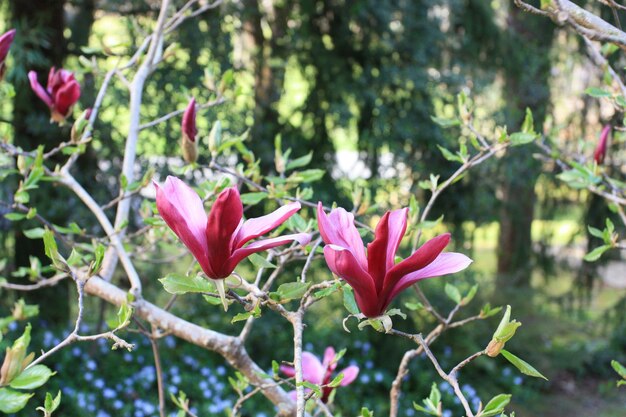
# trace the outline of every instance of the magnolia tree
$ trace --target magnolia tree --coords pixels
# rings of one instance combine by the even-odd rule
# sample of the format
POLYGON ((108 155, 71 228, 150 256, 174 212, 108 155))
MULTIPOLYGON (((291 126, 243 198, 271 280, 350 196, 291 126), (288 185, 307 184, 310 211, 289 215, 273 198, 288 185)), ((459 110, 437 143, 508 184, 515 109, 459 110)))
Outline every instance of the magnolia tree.
MULTIPOLYGON (((160 66, 168 65, 163 52, 168 46, 168 37, 181 23, 220 6, 219 0, 212 3, 191 0, 179 9, 163 0, 154 29, 141 43, 132 57, 104 74, 95 74, 100 86, 96 100, 80 113, 76 108, 82 90, 71 70, 51 68, 45 88, 40 82, 41 74, 28 73, 33 93, 49 107, 52 123, 72 123, 71 136, 56 143, 25 150, 5 139, 0 145, 11 166, 3 169, 2 178, 20 178, 11 201, 2 202, 11 210, 5 217, 14 222, 36 220, 41 226, 28 231, 29 237, 42 239, 51 264, 47 269, 34 262, 27 274, 32 282, 1 281, 1 287, 17 291, 41 290, 71 279, 78 295, 74 329, 54 347, 40 354, 29 353, 30 324, 6 352, 0 375, 0 411, 11 413, 36 407, 50 417, 61 403, 61 394, 47 394, 44 404, 29 405, 29 398, 54 375, 49 367, 56 352, 77 343, 108 339, 112 349, 134 349, 125 339, 125 331, 135 329, 150 338, 154 353, 160 416, 177 407, 180 415, 194 415, 190 405, 194 400, 181 393, 170 401, 166 398, 157 341, 168 334, 221 355, 237 375, 231 384, 238 398, 230 414, 244 415, 247 400, 262 395, 275 406, 276 415, 373 415, 369 409, 339 410, 332 404, 338 388, 355 382, 359 373, 358 363, 338 371, 338 364, 346 352, 328 347, 321 359, 302 348, 310 306, 340 297, 346 309, 342 337, 350 339, 355 329, 380 332, 390 339, 405 338, 415 345, 401 357, 387 359, 398 363, 397 374, 389 388, 390 417, 398 416, 401 394, 413 399, 416 410, 440 417, 446 408, 436 383, 430 392, 402 392, 412 359, 425 354, 441 379, 449 383, 466 417, 505 415, 511 395, 497 393, 472 406, 460 386, 459 371, 481 356, 502 357, 528 376, 544 377, 528 363, 504 348, 521 324, 512 318, 511 308, 474 307, 470 303, 478 291, 476 285, 465 293, 448 283, 444 292, 455 304, 449 312, 436 309, 419 286, 420 280, 453 274, 471 267, 471 260, 464 254, 444 251, 451 239, 448 233, 423 240, 423 230, 434 221, 429 217, 434 203, 471 169, 511 147, 536 144, 564 169, 561 178, 577 187, 583 187, 608 199, 626 224, 624 184, 611 176, 606 165, 610 127, 604 130, 595 156, 563 154, 549 136, 536 132, 530 109, 520 132, 509 134, 503 126, 486 135, 474 126, 472 100, 460 94, 455 115, 433 119, 443 127, 460 126, 463 134, 457 150, 440 149, 456 170, 447 179, 433 174, 419 185, 431 192, 428 201, 420 202, 413 196, 407 206, 383 213, 372 212, 364 198, 355 200, 351 207, 338 207, 331 201, 312 201, 312 189, 325 173, 308 167, 310 155, 293 157, 276 142, 275 173, 261 172, 257 158, 247 149, 245 137, 222 135, 220 120, 213 120, 206 146, 200 143, 196 120, 208 108, 224 103, 223 88, 217 88, 154 120, 141 120, 140 109, 151 74, 160 66), (129 122, 117 197, 109 202, 96 201, 73 174, 77 161, 90 145, 93 126, 111 82, 118 77, 129 90, 129 122), (138 173, 137 148, 139 132, 170 120, 181 124, 180 152, 187 165, 164 179, 154 177, 153 170, 138 173), (38 212, 29 195, 30 190, 65 186, 89 211, 101 229, 101 235, 91 236, 77 225, 55 225, 38 212), (502 313, 502 318, 484 347, 446 370, 429 347, 445 332, 502 313), (274 358, 272 369, 263 369, 246 343, 251 331, 269 309, 278 314, 293 336, 293 358, 274 358), (141 275, 133 262, 134 256, 149 249, 158 258, 159 245, 167 241, 195 259, 186 274, 168 273, 163 277, 141 275), (227 333, 203 327, 169 312, 176 299, 204 297, 208 314, 224 314, 234 323, 227 333), (120 308, 116 323, 104 333, 82 334, 87 297, 96 297, 120 308), (407 316, 393 299, 410 288, 421 300, 405 313, 432 315, 437 325, 405 332, 393 324, 407 316), (162 307, 143 296, 142 284, 158 280, 172 299, 162 307), (141 201, 141 225, 129 222, 131 201, 141 201), (312 266, 325 264, 330 271, 326 278, 307 274, 312 266), (250 219, 243 214, 250 207, 275 209, 250 219), (298 276, 280 277, 295 262, 302 268, 298 276), (255 268, 252 274, 237 266, 247 258, 255 268), (192 172, 211 172, 210 178, 191 177, 192 172), (116 273, 123 273, 123 281, 112 280, 116 273), (115 217, 107 215, 106 209, 115 209, 115 217)), ((609 220, 604 231, 590 228, 591 233, 604 239, 604 245, 587 256, 591 260, 610 248, 624 247, 609 220)), ((27 320, 36 314, 36 307, 18 301, 11 316, 0 323, 4 329, 14 320, 27 320)), ((15 30, 0 37, 0 70, 2 74, 15 30)), ((602 94, 619 106, 625 103, 623 83, 615 76, 616 91, 602 94)), ((542 11, 520 2, 523 8, 542 14, 560 16, 557 5, 542 11)), ((174 270, 175 266, 165 263, 162 268, 174 270)), ((615 33, 605 40, 614 42, 615 33)))

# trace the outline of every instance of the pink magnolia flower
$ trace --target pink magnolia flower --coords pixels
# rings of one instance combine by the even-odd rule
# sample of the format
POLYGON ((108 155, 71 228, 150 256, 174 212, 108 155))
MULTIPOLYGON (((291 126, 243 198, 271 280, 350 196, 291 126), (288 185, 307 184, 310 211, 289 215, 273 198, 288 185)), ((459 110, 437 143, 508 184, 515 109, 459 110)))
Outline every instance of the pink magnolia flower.
POLYGON ((81 93, 81 89, 72 72, 62 69, 56 70, 53 66, 50 70, 48 78, 47 87, 44 89, 38 82, 36 71, 30 71, 28 75, 31 87, 38 97, 50 108, 51 114, 51 119, 56 122, 61 123, 68 117, 74 104, 78 101, 81 93))
MULTIPOLYGON (((335 388, 327 386, 334 378, 333 373, 337 366, 336 354, 334 348, 329 346, 325 351, 324 357, 322 362, 313 354, 306 351, 302 353, 302 364, 303 380, 318 385, 322 385, 322 396, 321 401, 325 403, 327 402, 332 392, 335 388)), ((345 386, 351 384, 357 377, 359 373, 359 367, 352 365, 338 372, 344 375, 339 386, 345 386)), ((280 371, 288 377, 295 377, 295 369, 293 366, 281 365, 280 371)), ((294 400, 296 391, 292 391, 290 394, 294 400)))
POLYGON ((594 152, 594 158, 595 162, 599 165, 603 163, 606 155, 607 149, 607 143, 609 136, 611 132, 611 125, 606 125, 603 129, 600 136, 599 140, 594 152))
POLYGON ((295 241, 303 245, 310 241, 310 235, 306 233, 299 233, 267 239, 258 240, 245 246, 250 241, 276 228, 301 208, 298 202, 288 204, 265 216, 243 221, 243 206, 237 188, 228 188, 221 192, 207 216, 202 201, 197 193, 176 177, 168 176, 163 186, 159 187, 155 182, 157 209, 167 224, 187 247, 196 259, 207 276, 212 279, 224 279, 231 275, 237 264, 249 255, 295 241))
POLYGON ((2 80, 6 69, 5 61, 9 51, 11 45, 14 39, 16 31, 15 29, 11 29, 5 33, 0 36, 0 80, 2 80))
POLYGON ((383 314, 393 299, 402 291, 421 279, 454 273, 464 269, 473 261, 466 256, 458 253, 441 253, 450 241, 450 234, 440 235, 428 241, 408 258, 396 264, 395 255, 406 230, 407 208, 386 212, 376 227, 374 241, 367 245, 367 257, 364 244, 354 224, 354 215, 341 208, 334 209, 328 216, 323 210, 321 203, 318 203, 318 227, 325 243, 324 254, 327 263, 332 272, 342 278, 353 288, 357 305, 366 317, 376 317, 383 314))

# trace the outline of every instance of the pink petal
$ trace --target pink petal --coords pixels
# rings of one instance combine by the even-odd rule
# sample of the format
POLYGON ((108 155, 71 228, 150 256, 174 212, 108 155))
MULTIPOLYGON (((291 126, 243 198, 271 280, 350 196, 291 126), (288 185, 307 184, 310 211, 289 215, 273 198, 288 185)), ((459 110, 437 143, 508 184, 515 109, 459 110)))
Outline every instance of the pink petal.
POLYGON ((29 71, 28 76, 30 83, 32 89, 35 93, 47 106, 51 108, 53 106, 53 102, 51 98, 45 89, 38 83, 37 75, 35 71, 29 71))
POLYGON ((189 102, 187 107, 184 113, 182 121, 182 132, 186 135, 188 139, 194 142, 197 134, 196 123, 196 117, 195 104, 196 106, 195 98, 192 98, 189 102))
POLYGON ((302 372, 303 380, 310 382, 314 384, 322 384, 325 371, 325 369, 322 364, 316 356, 309 352, 302 352, 302 372))
POLYGON ((54 106, 55 110, 64 116, 67 116, 70 111, 72 106, 77 102, 79 98, 81 93, 80 86, 77 81, 73 80, 59 87, 54 97, 54 106))
POLYGON ((594 159, 596 163, 601 164, 603 163, 606 154, 607 146, 607 142, 609 135, 611 131, 611 126, 607 124, 603 129, 601 133, 599 141, 594 152, 594 159))
POLYGON ((176 177, 168 176, 163 186, 159 187, 155 182, 157 208, 166 223, 190 250, 199 263, 206 274, 210 276, 211 272, 209 266, 207 255, 207 246, 205 230, 207 217, 200 197, 182 181, 176 177))
POLYGON ((331 271, 344 280, 353 288, 357 304, 363 314, 369 317, 374 317, 379 315, 377 310, 378 298, 372 278, 361 266, 354 256, 353 252, 346 248, 335 245, 328 245, 324 247, 324 255, 327 263, 331 271))
POLYGON ((251 254, 259 252, 296 241, 301 245, 305 245, 310 242, 311 235, 306 233, 298 233, 296 234, 285 235, 274 238, 258 240, 245 247, 237 249, 233 252, 231 257, 227 261, 227 263, 224 267, 224 272, 229 271, 227 276, 230 275, 237 265, 241 261, 251 254))
POLYGON ((383 312, 390 303, 400 292, 422 279, 441 276, 458 272, 463 270, 469 266, 473 261, 464 254, 450 252, 442 253, 431 263, 420 270, 407 274, 398 281, 390 292, 384 303, 383 312))
POLYGON ((0 38, 0 64, 5 60, 11 45, 15 37, 16 29, 11 29, 3 34, 0 38))
POLYGON ((337 364, 337 361, 333 362, 336 356, 336 354, 335 349, 331 346, 330 346, 325 349, 325 352, 323 360, 323 367, 328 370, 332 371, 336 368, 337 364))
POLYGON ((229 258, 232 254, 230 244, 232 236, 239 226, 243 215, 243 206, 237 188, 228 188, 222 191, 213 205, 209 214, 206 226, 206 235, 208 250, 209 263, 215 275, 210 277, 215 279, 220 278, 226 278, 232 271, 232 269, 228 270, 227 265, 229 258))
POLYGON ((409 257, 396 265, 388 271, 385 280, 383 290, 386 296, 380 297, 384 299, 389 292, 401 278, 409 273, 416 271, 423 268, 435 260, 438 255, 440 254, 450 241, 450 234, 446 233, 433 238, 428 241, 409 257))
POLYGON ((233 248, 236 249, 240 248, 246 243, 276 228, 284 222, 301 208, 300 203, 294 202, 279 208, 270 214, 257 218, 249 219, 245 221, 237 233, 233 243, 233 248))
POLYGON ((285 376, 290 377, 294 377, 295 375, 295 369, 293 366, 285 365, 280 365, 280 372, 282 372, 285 376))
POLYGON ((351 384, 357 377, 359 373, 359 367, 353 365, 346 368, 339 372, 344 374, 344 376, 340 384, 340 386, 345 386, 351 384))
POLYGON ((340 207, 331 211, 330 215, 326 215, 320 202, 317 209, 318 219, 318 227, 321 235, 325 243, 341 246, 351 251, 356 259, 363 269, 367 269, 367 263, 364 244, 354 224, 354 218, 353 214, 340 207))

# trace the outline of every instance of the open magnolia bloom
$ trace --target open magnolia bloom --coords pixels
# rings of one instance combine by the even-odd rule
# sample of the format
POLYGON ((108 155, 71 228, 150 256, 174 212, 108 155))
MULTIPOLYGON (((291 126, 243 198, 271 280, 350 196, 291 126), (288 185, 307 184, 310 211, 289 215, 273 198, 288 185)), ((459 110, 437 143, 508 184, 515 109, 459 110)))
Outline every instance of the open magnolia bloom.
POLYGON ((51 119, 56 122, 61 123, 69 116, 73 106, 78 100, 81 94, 81 89, 72 72, 64 69, 57 70, 54 67, 50 69, 46 88, 39 84, 36 71, 29 71, 28 76, 32 89, 41 100, 50 108, 51 114, 51 119))
MULTIPOLYGON (((322 362, 312 353, 305 351, 302 354, 302 368, 303 380, 318 385, 323 385, 321 401, 325 403, 327 402, 332 392, 335 388, 328 386, 334 377, 333 374, 337 366, 336 352, 333 347, 329 346, 325 351, 324 357, 322 362)), ((357 377, 359 373, 359 367, 352 365, 342 370, 338 374, 343 372, 343 378, 339 385, 344 386, 351 384, 357 377)), ((295 369, 293 366, 281 365, 280 371, 288 377, 295 377, 295 369)), ((296 390, 289 393, 295 400, 296 390)))
POLYGON ((243 206, 237 188, 228 188, 221 192, 207 216, 202 201, 196 192, 176 177, 169 176, 161 187, 155 183, 157 209, 167 224, 187 247, 196 259, 207 277, 216 280, 224 279, 231 275, 238 263, 249 255, 295 241, 303 245, 310 241, 310 235, 306 233, 291 234, 274 238, 258 240, 245 246, 250 241, 276 228, 300 209, 300 204, 296 202, 288 204, 265 216, 253 219, 243 220, 243 206))
POLYGON ((318 227, 325 243, 324 254, 327 263, 332 272, 344 280, 353 288, 357 304, 362 313, 367 317, 377 317, 383 314, 393 299, 402 291, 421 279, 458 272, 466 268, 473 261, 466 256, 458 253, 441 253, 450 241, 450 234, 444 234, 429 240, 409 257, 396 264, 395 255, 406 230, 407 208, 386 212, 376 227, 374 241, 367 245, 367 257, 364 244, 354 224, 354 215, 341 208, 334 209, 328 216, 323 210, 321 203, 318 203, 318 227))

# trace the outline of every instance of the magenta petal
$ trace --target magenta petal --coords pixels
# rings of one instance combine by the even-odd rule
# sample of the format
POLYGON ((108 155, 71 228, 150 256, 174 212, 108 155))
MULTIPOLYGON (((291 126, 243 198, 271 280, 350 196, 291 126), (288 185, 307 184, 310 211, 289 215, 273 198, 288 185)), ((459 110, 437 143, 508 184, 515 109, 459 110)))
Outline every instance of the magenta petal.
POLYGON ((353 214, 340 207, 331 211, 330 215, 326 215, 320 202, 317 209, 318 219, 318 227, 321 235, 325 243, 341 246, 351 251, 363 269, 367 269, 367 262, 365 254, 365 247, 357 229, 355 227, 353 214))
POLYGON ((410 256, 397 264, 387 272, 384 280, 383 293, 383 300, 391 290, 401 278, 410 273, 421 269, 434 261, 437 257, 445 248, 450 241, 450 234, 446 233, 435 237, 427 241, 410 256))
POLYGON ((206 234, 208 250, 208 257, 211 268, 215 275, 210 277, 215 279, 228 277, 234 268, 228 268, 228 262, 233 253, 231 246, 232 237, 235 232, 240 226, 243 214, 243 206, 237 189, 233 187, 223 190, 213 205, 208 216, 206 228, 206 234))
POLYGON ((338 362, 333 362, 336 356, 336 354, 335 349, 331 346, 330 346, 325 349, 325 351, 323 359, 323 368, 328 369, 332 372, 336 367, 338 362))
POLYGON ((197 132, 196 125, 196 117, 195 104, 196 106, 195 98, 192 98, 189 102, 187 107, 184 113, 182 121, 182 131, 187 137, 190 141, 194 142, 196 137, 197 132))
POLYGON ((440 276, 455 273, 464 270, 473 262, 470 258, 463 254, 451 252, 442 253, 430 264, 419 270, 408 274, 403 277, 396 283, 385 301, 384 310, 395 297, 402 291, 421 279, 440 276))
POLYGON ((322 364, 316 356, 309 352, 302 352, 302 376, 304 381, 310 382, 314 384, 322 384, 325 372, 325 370, 322 364))
POLYGON ((295 375, 295 369, 293 366, 285 365, 280 365, 280 372, 282 372, 285 376, 290 377, 294 377, 295 375))
POLYGON ((360 266, 353 253, 348 249, 335 245, 328 245, 324 247, 324 255, 327 263, 331 271, 344 280, 353 288, 356 301, 362 313, 369 317, 374 317, 379 315, 377 309, 378 298, 372 277, 360 266))
POLYGON ((32 89, 35 93, 47 106, 51 108, 53 106, 53 102, 51 98, 45 89, 38 83, 37 75, 35 71, 29 71, 28 76, 30 83, 32 89))
POLYGON ((5 60, 16 33, 16 29, 11 29, 0 36, 0 63, 5 60))
POLYGON ((77 102, 79 98, 81 93, 80 86, 77 81, 73 80, 59 88, 55 95, 54 100, 54 106, 57 112, 63 115, 63 116, 67 116, 71 109, 73 105, 77 102))
POLYGON ((163 186, 159 187, 155 182, 157 194, 157 209, 167 224, 190 250, 205 272, 210 276, 207 254, 207 245, 205 231, 207 217, 200 197, 182 181, 176 177, 168 176, 163 186))
POLYGON ((344 374, 344 376, 340 384, 340 386, 345 386, 351 384, 357 377, 359 373, 359 367, 353 365, 346 368, 341 371, 340 372, 344 374))
POLYGON ((228 258, 224 271, 231 271, 227 274, 231 274, 239 262, 240 262, 251 254, 259 252, 296 241, 301 245, 305 245, 309 243, 311 238, 311 235, 307 233, 299 233, 295 234, 285 235, 274 238, 258 240, 245 247, 237 249, 233 252, 230 258, 228 258))
POLYGON ((294 202, 281 207, 269 214, 261 217, 246 220, 236 234, 236 238, 233 242, 233 248, 236 249, 240 248, 246 243, 274 229, 286 221, 290 217, 300 209, 300 203, 294 202))

